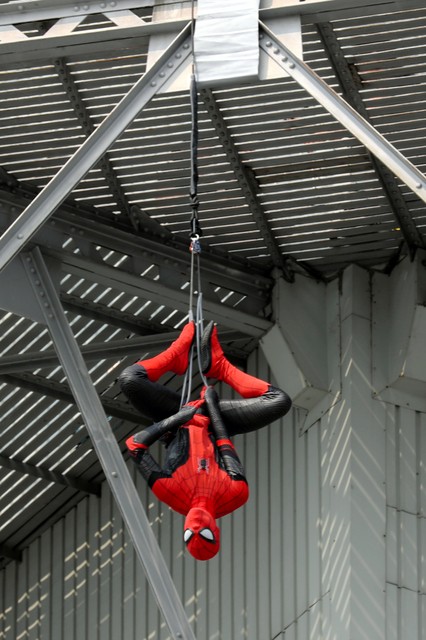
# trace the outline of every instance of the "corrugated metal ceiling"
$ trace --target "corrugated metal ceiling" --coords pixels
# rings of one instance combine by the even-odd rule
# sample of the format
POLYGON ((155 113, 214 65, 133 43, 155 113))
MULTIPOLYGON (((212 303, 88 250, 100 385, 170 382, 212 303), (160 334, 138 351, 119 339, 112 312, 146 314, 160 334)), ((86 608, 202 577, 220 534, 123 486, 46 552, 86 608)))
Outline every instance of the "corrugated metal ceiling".
MULTIPOLYGON (((220 319, 230 354, 242 363, 271 321, 272 268, 283 268, 287 278, 299 272, 314 278, 333 278, 349 263, 385 270, 423 244, 426 204, 398 180, 392 193, 383 188, 383 178, 365 148, 290 77, 256 84, 201 92, 199 114, 200 219, 203 231, 203 286, 207 317, 220 319), (409 216, 419 235, 409 244, 397 219, 398 210, 409 216), (254 205, 264 218, 253 215, 254 205)), ((189 274, 189 148, 191 117, 187 91, 156 96, 34 239, 51 265, 61 265, 60 298, 119 442, 134 429, 140 418, 127 406, 116 385, 117 374, 125 364, 158 349, 186 321, 189 274), (158 343, 148 342, 156 334, 158 343)), ((103 15, 93 14, 78 25, 73 33, 86 33, 85 41, 40 47, 31 60, 25 43, 6 44, 0 63, 0 167, 0 224, 4 231, 146 71, 149 37, 111 37, 107 47, 90 34, 111 24, 103 15)), ((82 491, 98 491, 102 475, 46 329, 37 322, 4 310, 0 315, 0 487, 0 541, 5 558, 16 555, 38 531, 79 498, 82 491)), ((345 64, 372 125, 423 172, 425 164, 425 73, 426 9, 411 1, 403 11, 392 1, 366 3, 357 11, 342 1, 340 10, 324 11, 318 24, 319 1, 302 7, 304 61, 335 90, 342 93, 333 64, 345 64), (334 45, 327 49, 323 26, 331 27, 334 45)), ((55 14, 50 18, 17 25, 27 36, 39 38, 55 25, 55 14)), ((127 3, 135 15, 150 23, 152 7, 146 2, 127 3)))

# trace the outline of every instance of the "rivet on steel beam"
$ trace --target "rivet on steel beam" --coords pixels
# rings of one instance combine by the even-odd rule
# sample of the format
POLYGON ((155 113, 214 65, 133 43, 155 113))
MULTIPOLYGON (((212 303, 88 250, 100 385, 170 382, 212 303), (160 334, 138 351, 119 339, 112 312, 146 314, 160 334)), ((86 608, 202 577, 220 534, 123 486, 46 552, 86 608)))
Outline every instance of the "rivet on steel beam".
POLYGON ((281 58, 283 62, 285 62, 289 59, 288 58, 285 54, 284 56, 281 57, 283 58, 281 58))
POLYGON ((273 48, 275 49, 273 50, 275 54, 279 54, 280 51, 279 48, 275 47, 277 48, 273 48))
POLYGON ((178 52, 178 53, 175 54, 175 58, 180 59, 182 56, 182 54, 178 52))
POLYGON ((422 187, 422 183, 417 183, 416 186, 417 189, 421 189, 422 187))
POLYGON ((185 43, 183 46, 184 49, 188 49, 190 45, 188 44, 190 43, 185 43))
POLYGON ((296 66, 294 62, 290 62, 289 65, 289 67, 293 69, 296 66))
POLYGON ((266 44, 267 47, 271 47, 272 46, 272 42, 271 41, 267 41, 266 44))

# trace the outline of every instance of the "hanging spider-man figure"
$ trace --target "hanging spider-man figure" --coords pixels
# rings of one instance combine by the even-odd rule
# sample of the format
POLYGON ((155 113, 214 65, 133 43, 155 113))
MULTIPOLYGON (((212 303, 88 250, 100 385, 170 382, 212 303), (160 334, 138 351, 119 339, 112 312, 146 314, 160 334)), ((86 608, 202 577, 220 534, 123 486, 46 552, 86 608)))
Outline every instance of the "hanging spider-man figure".
POLYGON ((169 388, 158 383, 158 379, 168 371, 183 375, 187 369, 195 333, 195 322, 189 322, 168 349, 153 358, 140 361, 126 368, 120 376, 121 388, 135 407, 152 417, 155 423, 127 440, 126 444, 140 471, 157 497, 176 511, 186 516, 184 527, 184 540, 189 551, 198 560, 209 560, 219 551, 219 530, 215 519, 229 514, 247 501, 249 492, 244 470, 230 438, 235 435, 256 430, 286 414, 291 407, 291 400, 285 392, 259 379, 241 371, 227 360, 218 339, 217 328, 212 322, 207 326, 201 339, 200 350, 201 369, 206 376, 225 382, 241 395, 242 399, 220 400, 212 386, 204 387, 198 400, 189 402, 180 409, 181 397, 169 388), (166 459, 162 468, 153 458, 147 448, 160 439, 167 444, 166 459))

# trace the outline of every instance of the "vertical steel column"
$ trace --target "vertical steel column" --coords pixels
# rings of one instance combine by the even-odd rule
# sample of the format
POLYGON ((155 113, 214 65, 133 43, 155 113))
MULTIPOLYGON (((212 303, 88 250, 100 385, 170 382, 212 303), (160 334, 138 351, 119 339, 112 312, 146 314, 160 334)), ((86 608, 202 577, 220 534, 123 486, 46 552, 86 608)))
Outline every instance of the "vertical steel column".
POLYGON ((119 103, 52 179, 3 235, 0 239, 0 271, 13 259, 91 168, 95 165, 135 118, 147 103, 172 76, 175 72, 191 54, 190 33, 190 24, 188 24, 156 62, 138 81, 119 103))
POLYGON ((128 530, 138 557, 141 562, 160 609, 174 639, 195 640, 195 638, 155 537, 151 530, 150 525, 120 450, 108 422, 79 349, 66 318, 40 250, 36 248, 30 253, 23 254, 21 258, 28 280, 32 288, 53 341, 60 361, 86 426, 110 487, 128 530))
POLYGON ((311 95, 334 117, 374 154, 420 198, 426 203, 426 177, 353 108, 347 103, 323 80, 302 61, 296 56, 260 21, 260 47, 264 51, 301 86, 311 95))

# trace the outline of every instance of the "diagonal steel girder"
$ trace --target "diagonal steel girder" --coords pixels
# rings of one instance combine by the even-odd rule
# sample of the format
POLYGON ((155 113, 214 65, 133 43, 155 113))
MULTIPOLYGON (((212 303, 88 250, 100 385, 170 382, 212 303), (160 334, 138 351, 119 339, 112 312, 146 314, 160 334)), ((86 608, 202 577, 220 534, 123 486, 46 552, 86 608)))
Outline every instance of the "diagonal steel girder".
POLYGON ((372 153, 409 187, 416 195, 426 203, 426 177, 370 124, 307 65, 288 49, 267 26, 260 22, 260 47, 289 75, 313 97, 339 122, 349 131, 372 153))
POLYGON ((40 251, 37 247, 29 254, 22 254, 21 261, 26 275, 27 295, 33 294, 56 349, 60 361, 104 472, 108 483, 131 539, 137 556, 142 565, 160 610, 174 640, 195 640, 194 634, 167 567, 117 442, 114 436, 61 305, 47 266, 40 251))
POLYGON ((71 192, 78 183, 99 160, 138 115, 142 109, 191 54, 190 33, 189 23, 148 71, 137 82, 83 144, 73 155, 26 209, 0 238, 0 272, 15 257, 71 192))
MULTIPOLYGON (((368 151, 372 165, 381 184, 386 197, 400 228, 407 245, 411 258, 413 258, 417 247, 424 248, 425 242, 413 218, 403 197, 397 181, 390 170, 368 151)), ((369 116, 368 111, 360 94, 355 79, 356 69, 351 69, 346 59, 331 23, 317 23, 316 27, 346 100, 353 108, 369 122, 369 116)))

